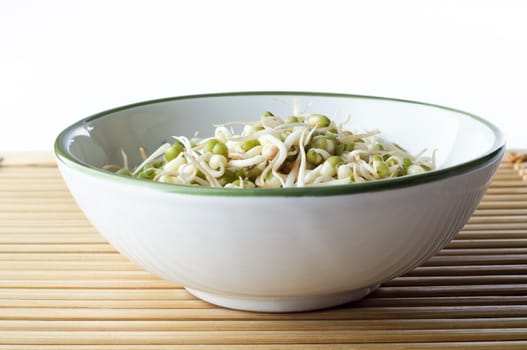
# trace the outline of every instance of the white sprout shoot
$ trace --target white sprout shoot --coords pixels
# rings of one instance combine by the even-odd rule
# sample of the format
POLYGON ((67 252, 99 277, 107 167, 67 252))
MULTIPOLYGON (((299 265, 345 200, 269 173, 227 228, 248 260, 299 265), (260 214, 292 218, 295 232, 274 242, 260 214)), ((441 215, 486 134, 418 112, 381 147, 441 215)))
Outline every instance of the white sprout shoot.
MULTIPOLYGON (((153 161, 159 157, 164 154, 164 152, 170 148, 172 146, 168 143, 166 143, 161 146, 149 156, 144 158, 144 160, 132 173, 133 176, 137 175, 144 167, 144 166, 153 161)), ((142 146, 139 150, 143 150, 142 146)))
POLYGON ((129 169, 128 157, 127 156, 123 149, 123 148, 120 149, 123 160, 123 168, 125 169, 129 169))

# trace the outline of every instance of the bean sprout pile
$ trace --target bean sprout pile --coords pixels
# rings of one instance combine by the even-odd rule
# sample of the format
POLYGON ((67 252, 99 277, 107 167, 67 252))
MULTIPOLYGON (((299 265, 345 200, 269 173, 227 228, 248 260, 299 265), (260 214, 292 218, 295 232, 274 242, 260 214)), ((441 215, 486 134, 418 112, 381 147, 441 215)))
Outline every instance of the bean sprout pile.
POLYGON ((103 167, 120 175, 172 184, 232 188, 273 188, 342 185, 423 173, 435 169, 435 152, 430 156, 424 156, 425 150, 413 156, 398 145, 381 138, 379 130, 352 132, 343 128, 347 122, 338 125, 323 114, 300 114, 282 118, 265 111, 257 122, 231 122, 215 126, 214 137, 206 138, 174 136, 174 143, 165 143, 148 156, 140 149, 143 162, 130 170, 126 153, 122 150, 123 166, 113 164, 103 167), (234 133, 233 126, 243 130, 238 134, 234 133))

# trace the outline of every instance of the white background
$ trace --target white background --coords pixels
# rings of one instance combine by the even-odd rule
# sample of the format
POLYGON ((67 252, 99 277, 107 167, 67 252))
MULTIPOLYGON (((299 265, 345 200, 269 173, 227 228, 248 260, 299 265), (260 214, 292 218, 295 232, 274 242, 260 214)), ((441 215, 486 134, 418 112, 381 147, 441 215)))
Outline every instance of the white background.
POLYGON ((59 1, 0 0, 0 151, 51 150, 56 133, 75 121, 108 108, 149 99, 195 93, 253 90, 294 90, 340 92, 402 98, 447 105, 477 114, 495 123, 505 132, 509 148, 527 148, 527 4, 523 1, 274 1, 59 1))

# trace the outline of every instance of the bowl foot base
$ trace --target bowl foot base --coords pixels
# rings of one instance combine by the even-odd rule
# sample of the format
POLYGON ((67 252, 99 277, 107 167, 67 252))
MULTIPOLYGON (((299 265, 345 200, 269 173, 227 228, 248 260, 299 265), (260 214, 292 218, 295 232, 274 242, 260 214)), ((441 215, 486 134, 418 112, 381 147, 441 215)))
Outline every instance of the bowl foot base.
POLYGON ((189 288, 185 288, 188 292, 200 299, 219 306, 233 309, 258 312, 295 312, 315 310, 335 306, 357 300, 361 299, 372 292, 377 289, 379 285, 369 287, 355 290, 348 292, 314 296, 286 297, 255 297, 209 293, 189 288))

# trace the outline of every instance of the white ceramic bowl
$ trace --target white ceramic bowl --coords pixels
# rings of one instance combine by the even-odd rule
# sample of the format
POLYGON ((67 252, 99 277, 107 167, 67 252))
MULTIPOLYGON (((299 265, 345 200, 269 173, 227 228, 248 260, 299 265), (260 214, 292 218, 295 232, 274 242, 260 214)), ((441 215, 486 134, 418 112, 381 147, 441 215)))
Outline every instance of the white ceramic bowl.
POLYGON ((194 295, 215 304, 236 309, 276 312, 311 310, 340 304, 364 297, 383 282, 406 273, 432 256, 448 243, 467 221, 479 202, 497 168, 504 149, 504 138, 496 127, 473 115, 441 106, 393 99, 337 94, 282 92, 249 92, 177 97, 145 102, 113 109, 82 120, 65 129, 56 139, 55 150, 60 170, 73 196, 92 224, 116 249, 146 270, 184 286, 194 295), (367 129, 379 128, 385 137, 416 153, 424 148, 437 149, 438 169, 429 173, 352 185, 278 189, 221 189, 163 184, 118 176, 100 169, 104 164, 121 162, 120 148, 127 150, 133 164, 140 162, 136 151, 141 145, 152 151, 173 135, 192 135, 197 131, 213 131, 212 125, 231 120, 253 120, 266 110, 286 116, 292 113, 293 101, 315 113, 324 113, 341 122, 351 114, 351 126, 367 129))

